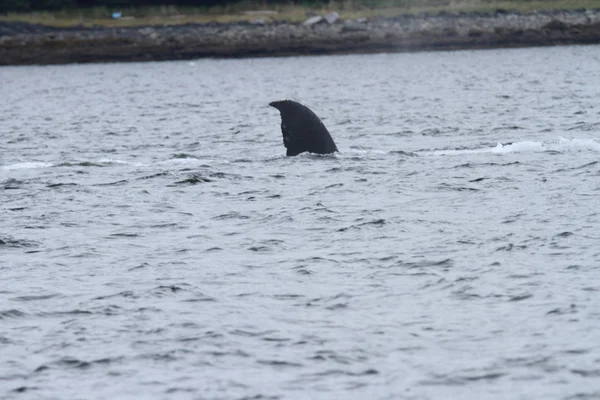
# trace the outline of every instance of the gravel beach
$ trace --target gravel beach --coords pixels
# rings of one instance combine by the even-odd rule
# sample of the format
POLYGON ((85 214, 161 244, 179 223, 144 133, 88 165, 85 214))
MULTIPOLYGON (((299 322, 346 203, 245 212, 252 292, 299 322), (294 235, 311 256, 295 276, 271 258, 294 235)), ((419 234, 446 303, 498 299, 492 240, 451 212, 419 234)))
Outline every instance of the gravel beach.
POLYGON ((336 13, 312 17, 301 23, 269 22, 259 18, 250 22, 168 25, 119 28, 85 27, 58 28, 20 22, 0 22, 0 65, 62 64, 69 63, 147 61, 189 59, 208 57, 250 57, 390 52, 540 46, 567 44, 591 44, 600 42, 600 10, 594 9, 522 12, 502 10, 486 13, 450 13, 407 15, 366 19, 347 19, 336 13))

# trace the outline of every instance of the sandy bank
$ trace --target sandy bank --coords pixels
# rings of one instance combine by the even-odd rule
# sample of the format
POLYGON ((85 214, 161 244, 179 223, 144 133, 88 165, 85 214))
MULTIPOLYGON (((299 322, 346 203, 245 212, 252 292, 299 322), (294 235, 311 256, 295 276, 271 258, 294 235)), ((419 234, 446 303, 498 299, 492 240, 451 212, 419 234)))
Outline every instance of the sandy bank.
POLYGON ((206 57, 240 57, 413 51, 535 46, 600 43, 600 10, 572 10, 523 13, 499 10, 491 13, 450 13, 411 15, 374 19, 346 20, 341 17, 307 23, 265 23, 261 21, 225 24, 216 23, 122 28, 91 28, 77 27, 62 29, 16 22, 0 22, 0 65, 56 64, 71 63, 192 59, 206 57))

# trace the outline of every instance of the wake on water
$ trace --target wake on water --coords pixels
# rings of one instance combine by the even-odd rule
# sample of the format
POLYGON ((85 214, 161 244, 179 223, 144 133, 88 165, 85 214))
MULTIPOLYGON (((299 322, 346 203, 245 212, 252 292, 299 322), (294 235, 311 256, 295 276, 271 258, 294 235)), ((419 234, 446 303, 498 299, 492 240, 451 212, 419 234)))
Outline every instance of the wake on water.
MULTIPOLYGON (((570 138, 558 137, 557 139, 542 141, 532 141, 528 140, 503 144, 499 142, 494 147, 480 147, 460 149, 421 150, 410 154, 420 156, 445 156, 488 153, 495 154, 550 152, 564 153, 569 152, 582 152, 587 151, 600 153, 600 142, 592 138, 570 138)), ((2 166, 1 170, 6 171, 28 169, 37 169, 66 166, 81 165, 88 163, 92 163, 97 166, 107 166, 120 164, 140 167, 145 165, 139 162, 131 163, 126 161, 104 158, 99 160, 54 163, 34 161, 24 161, 2 166)), ((212 159, 204 159, 192 157, 165 160, 158 163, 165 164, 184 165, 197 164, 212 164, 218 160, 212 159)), ((350 154, 354 157, 361 154, 383 154, 398 153, 395 151, 350 149, 346 154, 350 154)), ((344 151, 333 156, 344 158, 344 151)), ((231 163, 231 160, 219 160, 219 163, 231 163)), ((285 155, 277 158, 286 159, 285 155)), ((309 153, 304 156, 311 156, 309 153)))
POLYGON ((502 154, 511 153, 544 152, 574 152, 587 151, 600 152, 600 143, 594 139, 581 139, 560 137, 556 139, 544 141, 525 141, 503 144, 498 142, 496 146, 470 149, 460 149, 438 150, 429 151, 420 153, 426 155, 458 155, 465 154, 488 153, 502 154))

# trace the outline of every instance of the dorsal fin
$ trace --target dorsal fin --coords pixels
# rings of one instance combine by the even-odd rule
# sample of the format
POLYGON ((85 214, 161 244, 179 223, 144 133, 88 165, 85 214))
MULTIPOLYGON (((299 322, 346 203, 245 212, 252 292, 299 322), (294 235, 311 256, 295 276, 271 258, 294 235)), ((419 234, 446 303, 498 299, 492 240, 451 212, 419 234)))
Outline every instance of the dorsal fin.
POLYGON ((284 145, 287 149, 287 156, 294 156, 306 151, 319 154, 329 154, 338 151, 336 145, 327 129, 317 115, 307 107, 299 103, 292 100, 282 100, 269 103, 269 105, 279 110, 281 115, 281 128, 284 145))

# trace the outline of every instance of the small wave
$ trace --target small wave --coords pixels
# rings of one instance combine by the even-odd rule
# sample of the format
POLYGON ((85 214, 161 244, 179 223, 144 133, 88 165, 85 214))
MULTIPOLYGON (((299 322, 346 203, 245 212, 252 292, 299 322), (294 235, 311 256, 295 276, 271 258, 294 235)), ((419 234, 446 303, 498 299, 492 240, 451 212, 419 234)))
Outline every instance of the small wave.
POLYGON ((442 260, 428 260, 410 261, 404 262, 406 261, 397 261, 396 265, 405 267, 410 268, 423 268, 436 267, 449 268, 454 266, 454 261, 450 259, 444 259, 442 260))
POLYGON ((361 371, 352 371, 337 369, 332 369, 307 375, 309 376, 311 375, 320 377, 329 376, 349 376, 356 377, 365 376, 378 375, 379 371, 373 368, 369 368, 361 371))
POLYGON ((386 222, 385 219, 376 219, 378 220, 374 220, 357 224, 356 224, 338 229, 338 232, 342 232, 346 231, 350 229, 360 229, 367 226, 375 226, 377 227, 385 225, 386 222))
POLYGON ((303 365, 304 364, 297 363, 281 360, 258 360, 257 363, 262 365, 271 366, 278 368, 291 367, 302 367, 303 365))
POLYGON ((23 162, 19 163, 2 166, 2 170, 8 171, 9 170, 31 169, 52 167, 55 164, 44 162, 23 162))
POLYGON ((3 247, 17 248, 34 247, 38 245, 38 243, 34 241, 27 240, 21 239, 16 239, 8 238, 4 237, 6 238, 0 238, 0 246, 3 247))
POLYGON ((106 238, 122 237, 131 238, 135 237, 139 237, 142 235, 137 233, 131 233, 123 232, 121 233, 115 233, 111 234, 106 238))
POLYGON ((417 156, 417 154, 412 152, 408 152, 400 150, 392 150, 394 151, 390 151, 389 154, 400 155, 400 156, 415 157, 417 156))
MULTIPOLYGON (((361 146, 353 146, 344 152, 343 152, 339 154, 354 154, 354 156, 359 155, 384 155, 389 153, 388 151, 375 149, 365 148, 361 146)), ((332 155, 327 155, 330 156, 332 155)))
POLYGON ((170 159, 157 162, 156 164, 162 165, 173 166, 207 166, 216 163, 221 160, 209 159, 201 159, 195 156, 183 156, 175 155, 170 159))
POLYGON ((142 164, 110 159, 101 159, 96 161, 74 161, 62 162, 57 164, 46 162, 36 162, 32 161, 28 162, 23 162, 2 166, 1 169, 5 171, 27 169, 37 169, 55 167, 104 167, 118 165, 126 165, 141 166, 142 164))
POLYGON ((16 393, 23 393, 34 390, 38 390, 39 388, 35 386, 21 386, 11 390, 11 392, 16 393))
POLYGON ((102 159, 95 161, 84 161, 64 162, 56 165, 56 167, 104 167, 118 165, 129 165, 140 166, 143 164, 135 163, 130 163, 125 161, 109 159, 102 159))
POLYGON ((454 386, 463 385, 474 382, 485 381, 491 381, 499 379, 507 375, 508 374, 504 372, 497 371, 493 372, 478 374, 461 375, 457 376, 445 375, 435 376, 430 379, 420 381, 419 384, 427 386, 454 386))
POLYGON ((136 180, 146 180, 155 178, 159 177, 168 176, 169 174, 169 172, 159 172, 157 173, 140 177, 136 178, 136 180))
POLYGON ((214 220, 219 220, 238 219, 250 219, 250 217, 236 212, 230 212, 225 214, 224 214, 211 218, 214 220))
POLYGON ((126 180, 120 180, 118 181, 111 182, 105 183, 101 183, 93 185, 94 186, 106 186, 121 185, 126 183, 130 181, 126 180))
POLYGON ((461 149, 437 150, 423 153, 427 155, 459 155, 466 154, 489 153, 499 154, 512 153, 535 152, 574 152, 587 151, 600 152, 600 143, 594 139, 572 139, 560 137, 558 139, 547 141, 525 141, 508 143, 504 144, 500 143, 493 147, 489 147, 470 149, 461 149))
MULTIPOLYGON (((444 183, 437 186, 437 189, 441 191, 473 191, 471 192, 479 191, 479 189, 464 186, 447 184, 448 183, 444 183)), ((470 182, 476 182, 482 180, 486 178, 479 178, 477 179, 470 182)))
MULTIPOLYGON (((205 183, 212 182, 212 180, 211 179, 198 174, 194 174, 189 177, 189 178, 175 182, 174 185, 184 185, 182 184, 190 185, 194 185, 200 183, 205 183)), ((167 185, 170 186, 174 186, 172 185, 167 185)))
POLYGON ((173 159, 190 159, 188 158, 194 159, 198 159, 198 157, 192 154, 182 153, 175 153, 177 154, 172 154, 171 157, 173 159))
POLYGON ((35 372, 41 372, 51 368, 88 368, 94 365, 105 365, 117 362, 121 362, 124 358, 120 356, 116 357, 110 357, 87 361, 72 357, 64 357, 48 364, 43 364, 36 368, 35 372))
POLYGON ((72 309, 74 310, 62 311, 57 311, 41 312, 36 314, 37 316, 44 317, 62 317, 66 316, 68 317, 73 316, 90 315, 94 314, 90 311, 78 309, 72 309))
POLYGON ((58 297, 62 297, 62 295, 60 294, 54 293, 56 294, 38 295, 27 295, 15 297, 10 300, 16 301, 20 301, 24 302, 33 301, 45 300, 54 298, 58 297))
POLYGON ((46 187, 51 188, 55 188, 65 186, 76 186, 79 184, 75 183, 53 183, 51 184, 47 184, 46 187))
POLYGON ((0 310, 0 320, 4 319, 13 318, 17 318, 26 316, 27 314, 19 310, 15 309, 10 309, 6 310, 0 310))

